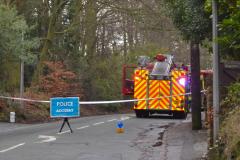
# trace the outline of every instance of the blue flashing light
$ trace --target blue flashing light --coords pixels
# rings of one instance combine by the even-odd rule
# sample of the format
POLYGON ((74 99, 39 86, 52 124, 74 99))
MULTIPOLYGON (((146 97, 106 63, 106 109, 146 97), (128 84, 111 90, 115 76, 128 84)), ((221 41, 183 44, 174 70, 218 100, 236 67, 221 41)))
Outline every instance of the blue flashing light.
POLYGON ((180 77, 182 78, 178 79, 178 83, 183 86, 185 87, 186 83, 186 78, 184 77, 180 77))

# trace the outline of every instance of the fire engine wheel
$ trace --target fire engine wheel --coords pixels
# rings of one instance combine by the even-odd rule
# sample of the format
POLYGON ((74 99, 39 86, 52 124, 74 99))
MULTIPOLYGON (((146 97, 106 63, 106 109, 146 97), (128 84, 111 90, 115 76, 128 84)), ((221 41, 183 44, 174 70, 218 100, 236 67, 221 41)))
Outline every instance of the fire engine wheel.
POLYGON ((143 111, 143 118, 148 118, 149 116, 149 111, 143 111))
POLYGON ((138 118, 142 118, 142 112, 139 110, 135 110, 136 116, 138 118))
POLYGON ((149 111, 141 110, 135 110, 136 116, 138 118, 148 118, 149 116, 149 111))
POLYGON ((185 112, 173 112, 173 118, 180 119, 185 119, 187 117, 187 113, 185 112))

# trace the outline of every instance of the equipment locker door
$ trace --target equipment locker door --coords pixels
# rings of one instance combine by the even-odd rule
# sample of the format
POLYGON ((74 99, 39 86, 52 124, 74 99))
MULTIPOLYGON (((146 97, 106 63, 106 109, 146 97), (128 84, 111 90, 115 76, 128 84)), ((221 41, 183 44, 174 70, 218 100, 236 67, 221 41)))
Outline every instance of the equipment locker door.
POLYGON ((159 101, 159 109, 164 110, 169 110, 171 109, 170 106, 171 108, 170 103, 170 90, 171 92, 170 87, 170 81, 168 80, 159 80, 159 88, 160 96, 162 97, 159 101))
POLYGON ((151 100, 149 100, 149 106, 148 108, 152 110, 169 110, 170 108, 170 81, 166 80, 149 80, 149 97, 151 100), (158 99, 155 99, 156 97, 158 99), (150 98, 155 98, 153 99, 150 98))

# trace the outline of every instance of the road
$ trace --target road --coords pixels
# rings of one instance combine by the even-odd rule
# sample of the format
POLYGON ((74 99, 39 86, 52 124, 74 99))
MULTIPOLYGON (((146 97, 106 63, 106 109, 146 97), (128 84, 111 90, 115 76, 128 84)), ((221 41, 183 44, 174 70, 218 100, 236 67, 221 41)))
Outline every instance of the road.
POLYGON ((206 132, 202 131, 198 131, 192 132, 190 124, 190 115, 187 120, 176 120, 169 117, 152 117, 148 119, 137 119, 133 114, 126 114, 122 115, 110 115, 102 116, 86 117, 75 119, 71 119, 70 123, 74 131, 71 134, 66 126, 61 134, 57 133, 62 123, 60 121, 49 123, 33 125, 23 125, 0 123, 0 160, 84 160, 183 160, 198 159, 205 152, 207 147, 206 142, 206 132), (121 134, 116 133, 116 124, 119 119, 123 120, 125 132, 121 134))

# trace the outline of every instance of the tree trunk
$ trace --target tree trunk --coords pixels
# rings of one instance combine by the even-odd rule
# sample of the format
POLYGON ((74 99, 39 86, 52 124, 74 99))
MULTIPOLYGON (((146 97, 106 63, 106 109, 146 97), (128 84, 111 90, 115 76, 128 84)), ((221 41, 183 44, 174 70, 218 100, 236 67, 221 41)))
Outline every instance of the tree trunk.
POLYGON ((102 55, 106 54, 105 49, 105 42, 106 44, 105 39, 105 35, 106 31, 105 24, 103 24, 102 27, 101 40, 101 55, 102 55))
POLYGON ((133 37, 134 39, 133 34, 133 20, 129 18, 127 20, 127 38, 129 46, 129 49, 132 53, 133 49, 134 43, 133 37))
POLYGON ((192 106, 191 104, 192 112, 192 129, 194 130, 198 130, 202 128, 201 119, 201 100, 200 81, 200 56, 199 43, 197 43, 191 42, 191 80, 192 99, 192 106))
POLYGON ((96 34, 97 28, 97 5, 95 0, 88 0, 86 6, 86 32, 85 36, 86 44, 86 51, 88 64, 91 65, 91 64, 94 60, 94 58, 96 51, 96 46, 97 38, 96 34))
POLYGON ((84 84, 88 87, 85 88, 86 92, 85 91, 86 97, 88 97, 89 99, 93 99, 96 97, 96 93, 94 89, 94 80, 93 75, 96 71, 95 69, 98 58, 97 60, 96 56, 96 47, 97 37, 96 33, 97 29, 97 2, 94 0, 88 0, 86 4, 85 26, 85 32, 86 30, 84 37, 85 42, 84 46, 85 46, 86 57, 88 68, 86 71, 86 72, 90 73, 85 76, 84 84))
POLYGON ((128 63, 127 62, 127 57, 126 59, 127 55, 127 33, 126 29, 127 25, 126 19, 126 15, 123 14, 123 44, 124 42, 123 46, 124 58, 124 64, 128 63))
POLYGON ((34 86, 36 81, 37 83, 41 75, 43 75, 44 66, 44 62, 50 58, 49 51, 50 47, 51 49, 52 41, 55 35, 55 31, 57 23, 57 19, 60 14, 62 11, 64 7, 67 3, 68 2, 67 0, 63 1, 57 0, 59 1, 53 1, 55 2, 53 6, 55 6, 54 7, 51 12, 51 14, 49 19, 48 28, 47 34, 44 42, 43 45, 40 55, 39 62, 37 66, 37 68, 34 74, 33 83, 34 86))

